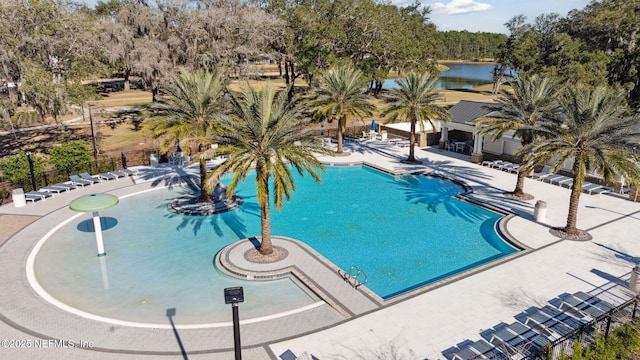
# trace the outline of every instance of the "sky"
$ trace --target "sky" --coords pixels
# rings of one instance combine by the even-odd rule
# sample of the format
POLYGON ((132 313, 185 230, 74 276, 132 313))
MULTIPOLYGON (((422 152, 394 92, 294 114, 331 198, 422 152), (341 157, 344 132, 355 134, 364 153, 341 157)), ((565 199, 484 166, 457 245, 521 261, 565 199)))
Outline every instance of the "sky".
MULTIPOLYGON (((465 30, 472 32, 488 32, 509 34, 504 24, 515 16, 522 14, 527 17, 527 23, 533 23, 537 16, 543 14, 557 13, 564 17, 573 9, 582 9, 592 1, 590 0, 534 0, 530 1, 518 0, 420 0, 421 4, 430 6, 431 10, 430 19, 437 27, 439 31, 456 30, 460 31, 465 30)), ((392 0, 393 5, 404 6, 412 3, 412 0, 392 0)))
MULTIPOLYGON (((417 0, 424 5, 430 6, 431 10, 430 19, 437 27, 439 31, 456 30, 466 30, 472 32, 488 32, 509 34, 504 24, 515 16, 521 14, 526 15, 528 23, 532 23, 539 14, 559 13, 563 18, 571 9, 583 9, 592 0, 417 0)), ((416 0, 390 0, 392 4, 399 6, 406 6, 411 4, 416 0)), ((79 0, 92 8, 99 0, 79 0)))

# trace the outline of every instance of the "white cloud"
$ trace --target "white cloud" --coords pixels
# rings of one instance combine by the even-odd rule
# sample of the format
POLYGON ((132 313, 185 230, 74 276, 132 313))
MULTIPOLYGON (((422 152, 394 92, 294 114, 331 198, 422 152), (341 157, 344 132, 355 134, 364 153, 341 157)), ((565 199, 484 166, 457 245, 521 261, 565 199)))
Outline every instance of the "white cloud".
POLYGON ((473 0, 450 0, 450 2, 446 4, 441 2, 437 2, 431 5, 431 9, 436 13, 448 14, 450 15, 484 11, 491 9, 492 7, 490 4, 486 3, 477 2, 473 0))

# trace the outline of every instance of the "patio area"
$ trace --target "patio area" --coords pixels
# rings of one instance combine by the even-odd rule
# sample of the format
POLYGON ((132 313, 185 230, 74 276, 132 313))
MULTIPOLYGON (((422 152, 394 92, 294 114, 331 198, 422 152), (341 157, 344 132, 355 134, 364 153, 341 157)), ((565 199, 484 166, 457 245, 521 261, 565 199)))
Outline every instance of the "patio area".
MULTIPOLYGON (((306 352, 320 359, 353 358, 360 354, 384 354, 393 348, 408 359, 444 359, 442 352, 465 339, 478 340, 481 332, 500 322, 511 323, 515 316, 531 306, 538 306, 563 293, 587 292, 615 304, 621 303, 634 296, 626 287, 632 267, 640 260, 640 245, 634 233, 640 224, 640 203, 631 202, 616 194, 582 194, 577 227, 588 231, 594 239, 583 242, 560 240, 549 233, 549 228, 565 225, 570 191, 566 188, 530 179, 525 180, 525 191, 536 197, 526 202, 502 196, 515 186, 516 175, 471 163, 469 155, 440 149, 436 146, 415 149, 419 164, 405 164, 408 149, 379 141, 363 143, 352 142, 344 144, 349 156, 321 157, 323 163, 337 165, 366 164, 391 173, 435 172, 464 182, 474 190, 468 197, 474 201, 488 204, 517 215, 506 221, 503 231, 528 248, 517 256, 474 272, 441 281, 401 299, 377 305, 348 319, 338 316, 330 306, 323 306, 283 319, 248 325, 242 329, 243 359, 276 359, 288 349, 299 355, 306 352), (536 222, 533 216, 536 200, 547 202, 546 216, 536 222)), ((3 265, 0 281, 4 293, 0 300, 0 333, 2 339, 23 340, 35 344, 37 339, 67 340, 67 346, 32 346, 28 348, 3 348, 0 353, 14 359, 51 358, 63 357, 71 359, 186 358, 228 359, 233 357, 232 325, 203 329, 141 328, 104 323, 80 317, 53 306, 33 292, 26 278, 25 260, 35 243, 58 223, 70 215, 69 202, 79 196, 96 192, 104 192, 120 196, 147 188, 180 182, 183 176, 197 172, 196 168, 164 166, 156 168, 141 167, 135 177, 106 182, 55 195, 45 200, 17 208, 11 204, 0 207, 0 260, 3 265)), ((418 225, 417 231, 429 232, 418 225)))

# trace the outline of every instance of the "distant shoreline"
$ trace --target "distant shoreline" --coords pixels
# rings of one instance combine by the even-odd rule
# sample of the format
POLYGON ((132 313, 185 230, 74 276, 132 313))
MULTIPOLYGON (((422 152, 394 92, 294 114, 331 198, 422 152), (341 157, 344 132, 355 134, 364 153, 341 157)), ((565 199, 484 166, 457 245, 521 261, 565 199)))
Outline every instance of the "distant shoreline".
POLYGON ((493 59, 479 59, 477 60, 438 60, 438 63, 441 64, 453 63, 458 64, 492 64, 494 65, 498 63, 493 59))

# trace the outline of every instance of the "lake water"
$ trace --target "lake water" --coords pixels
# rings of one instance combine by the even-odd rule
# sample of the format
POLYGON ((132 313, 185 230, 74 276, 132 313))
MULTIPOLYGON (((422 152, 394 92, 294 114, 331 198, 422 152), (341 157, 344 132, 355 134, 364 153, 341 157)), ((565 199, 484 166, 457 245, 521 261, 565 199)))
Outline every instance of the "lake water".
MULTIPOLYGON (((480 63, 465 64, 461 63, 445 63, 449 70, 442 72, 436 86, 437 89, 467 89, 486 84, 492 83, 494 64, 480 63)), ((396 88, 398 87, 394 79, 386 79, 383 84, 383 88, 396 88)))

